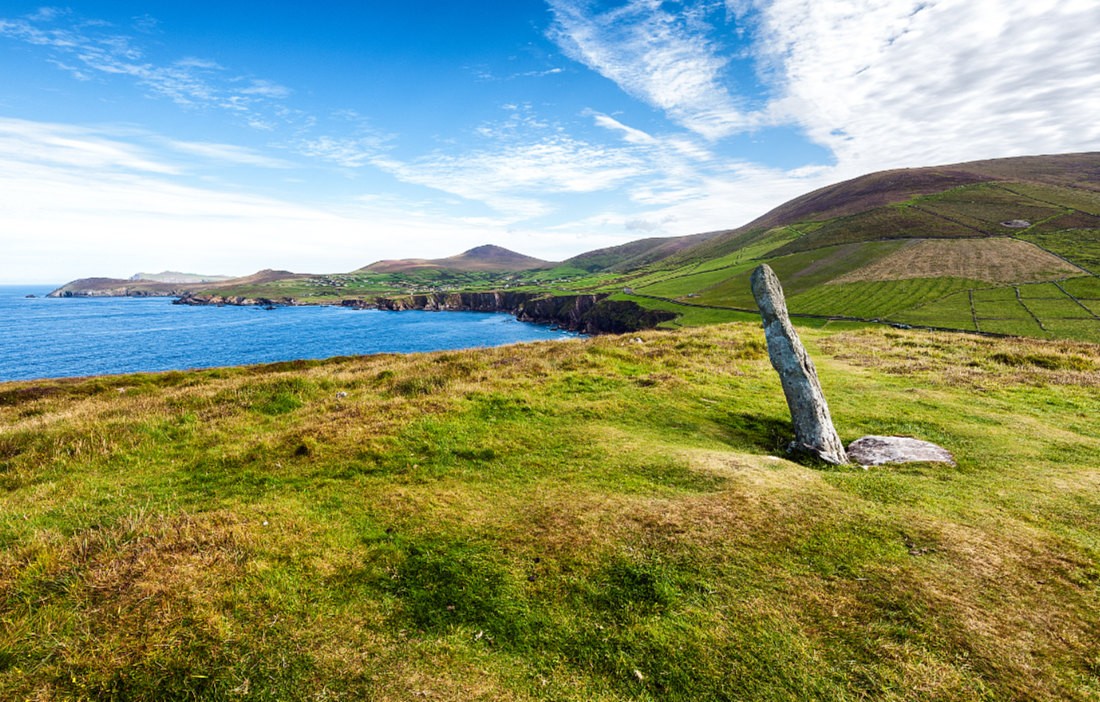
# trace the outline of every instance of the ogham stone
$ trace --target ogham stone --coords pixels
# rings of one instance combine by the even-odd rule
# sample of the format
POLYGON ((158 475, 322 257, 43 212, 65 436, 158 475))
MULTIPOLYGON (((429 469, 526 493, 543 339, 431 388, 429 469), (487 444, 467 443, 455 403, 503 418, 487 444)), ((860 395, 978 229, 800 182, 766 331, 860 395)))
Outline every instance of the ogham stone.
POLYGON ((783 292, 779 280, 768 265, 763 264, 756 268, 751 277, 752 290, 761 314, 771 363, 778 373, 791 415, 795 438, 791 446, 792 451, 807 453, 831 464, 848 464, 848 459, 844 446, 837 434, 813 364, 790 322, 783 292))

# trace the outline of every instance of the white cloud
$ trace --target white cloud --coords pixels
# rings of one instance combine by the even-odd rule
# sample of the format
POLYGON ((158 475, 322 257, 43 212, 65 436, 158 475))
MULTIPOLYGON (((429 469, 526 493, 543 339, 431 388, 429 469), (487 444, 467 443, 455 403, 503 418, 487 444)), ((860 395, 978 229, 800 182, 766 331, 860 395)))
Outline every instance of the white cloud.
MULTIPOLYGON (((838 177, 886 167, 1015 155, 1094 149, 1100 137, 1100 121, 1093 118, 1100 107, 1100 44, 1093 35, 1100 24, 1100 3, 1087 0, 726 0, 734 31, 750 33, 762 88, 759 95, 739 95, 725 71, 727 46, 717 43, 704 20, 712 3, 686 1, 675 5, 654 0, 629 0, 599 11, 580 0, 549 0, 556 20, 550 34, 568 55, 612 80, 624 91, 663 111, 673 122, 713 140, 768 125, 796 127, 835 154, 838 177), (743 105, 767 100, 759 110, 745 110, 743 105)), ((616 127, 605 117, 597 118, 603 126, 616 127)))
POLYGON ((252 79, 248 87, 240 89, 240 93, 246 95, 254 95, 276 99, 284 99, 290 96, 292 91, 288 88, 272 81, 266 80, 252 79))
POLYGON ((212 161, 232 164, 252 166, 274 169, 291 169, 294 165, 287 161, 266 156, 253 150, 235 145, 205 142, 191 142, 168 140, 167 145, 177 151, 201 157, 212 161))
POLYGON ((183 269, 205 273, 247 274, 263 267, 318 272, 345 272, 383 258, 450 255, 489 241, 515 246, 519 240, 525 252, 550 257, 560 252, 560 240, 539 232, 510 232, 507 221, 499 218, 463 218, 447 215, 447 207, 389 197, 351 201, 338 208, 324 208, 222 188, 216 189, 184 183, 185 174, 169 161, 125 140, 136 138, 213 159, 250 161, 252 153, 226 145, 178 142, 151 135, 0 119, 0 209, 4 214, 0 229, 0 281, 54 283, 87 276, 126 277, 139 270, 183 269))
POLYGON ((386 151, 388 138, 383 135, 373 135, 344 137, 322 136, 300 140, 295 145, 296 149, 304 155, 332 162, 344 168, 355 169, 366 166, 386 151))
POLYGON ((782 95, 771 107, 776 118, 802 125, 811 138, 833 150, 844 171, 853 173, 895 165, 916 165, 1004 156, 1094 149, 1100 138, 1100 122, 1094 118, 1100 106, 1100 45, 1094 34, 1100 23, 1100 3, 1084 0, 861 0, 842 4, 805 0, 774 0, 758 3, 760 30, 758 53, 780 84, 782 95))
POLYGON ((595 145, 565 136, 554 135, 515 144, 494 144, 493 148, 455 155, 436 153, 407 163, 390 158, 377 158, 371 163, 404 181, 433 188, 487 204, 499 212, 518 219, 530 218, 546 214, 552 210, 541 198, 547 194, 588 193, 613 189, 647 172, 646 164, 628 151, 595 145))
POLYGON ((0 156, 25 163, 43 163, 76 169, 94 169, 106 171, 131 171, 160 174, 176 174, 181 171, 177 166, 158 160, 146 150, 134 145, 102 137, 94 131, 73 126, 0 118, 0 156))
POLYGON ((601 113, 592 112, 592 115, 596 124, 604 128, 619 132, 623 135, 623 139, 629 143, 641 145, 651 145, 657 143, 657 140, 649 134, 641 130, 626 125, 612 117, 601 113))
MULTIPOLYGON (((49 60, 81 81, 110 77, 128 77, 153 96, 165 98, 185 107, 220 108, 241 115, 246 124, 264 125, 270 123, 271 104, 290 97, 290 89, 273 81, 232 75, 217 62, 198 57, 185 57, 166 64, 159 64, 148 59, 133 37, 115 33, 109 23, 81 20, 68 11, 57 11, 45 8, 32 15, 18 19, 0 19, 0 36, 51 49, 57 54, 49 60)), ((136 20, 138 30, 147 33, 156 28, 155 19, 146 16, 136 20)))
POLYGON ((724 75, 728 60, 721 55, 722 47, 708 39, 697 15, 690 13, 674 13, 665 9, 659 0, 631 0, 624 5, 601 13, 590 12, 588 4, 578 0, 548 0, 555 16, 550 35, 568 56, 605 76, 629 94, 666 112, 673 121, 694 132, 710 139, 718 139, 760 124, 760 115, 741 108, 738 98, 727 89, 724 75))

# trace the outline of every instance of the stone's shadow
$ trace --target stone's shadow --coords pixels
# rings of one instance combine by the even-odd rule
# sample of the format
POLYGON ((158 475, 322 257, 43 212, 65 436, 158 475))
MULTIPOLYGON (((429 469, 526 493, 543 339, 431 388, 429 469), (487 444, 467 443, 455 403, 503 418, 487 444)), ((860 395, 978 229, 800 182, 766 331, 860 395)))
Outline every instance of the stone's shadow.
POLYGON ((741 412, 729 412, 723 427, 726 440, 732 445, 751 449, 756 452, 785 457, 787 453, 787 447, 793 439, 793 432, 790 421, 766 416, 741 412))

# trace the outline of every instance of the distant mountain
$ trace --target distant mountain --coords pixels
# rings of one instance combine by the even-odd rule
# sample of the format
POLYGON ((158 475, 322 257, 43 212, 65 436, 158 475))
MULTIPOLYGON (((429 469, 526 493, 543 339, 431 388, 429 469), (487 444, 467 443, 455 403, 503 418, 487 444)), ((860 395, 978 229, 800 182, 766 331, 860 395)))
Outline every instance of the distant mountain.
POLYGON ((184 273, 173 271, 166 271, 156 274, 140 272, 135 274, 128 280, 135 281, 145 281, 163 283, 174 283, 179 284, 219 282, 233 279, 233 276, 215 275, 204 275, 184 273))
POLYGON ((249 276, 239 277, 211 276, 187 276, 195 280, 180 282, 157 281, 144 278, 117 279, 98 277, 80 279, 72 281, 49 293, 48 297, 175 297, 200 290, 239 289, 268 284, 278 281, 294 280, 309 277, 287 271, 265 269, 249 276))
POLYGON ((520 254, 499 246, 491 245, 482 245, 454 256, 438 259, 416 259, 382 260, 361 268, 358 272, 389 273, 399 273, 427 269, 446 270, 462 272, 516 272, 553 267, 555 263, 520 254))

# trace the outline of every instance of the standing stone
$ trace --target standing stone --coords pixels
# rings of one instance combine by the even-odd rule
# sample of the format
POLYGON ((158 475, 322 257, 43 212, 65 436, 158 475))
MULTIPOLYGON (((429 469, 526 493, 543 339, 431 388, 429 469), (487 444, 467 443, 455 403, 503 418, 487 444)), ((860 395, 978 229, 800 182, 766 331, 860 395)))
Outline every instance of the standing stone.
POLYGON ((763 264, 756 268, 751 277, 752 291, 761 313, 771 363, 779 375, 792 419, 795 437, 790 450, 811 454, 831 464, 848 464, 848 458, 842 442, 837 434, 813 364, 790 322, 783 292, 779 280, 768 265, 763 264))

